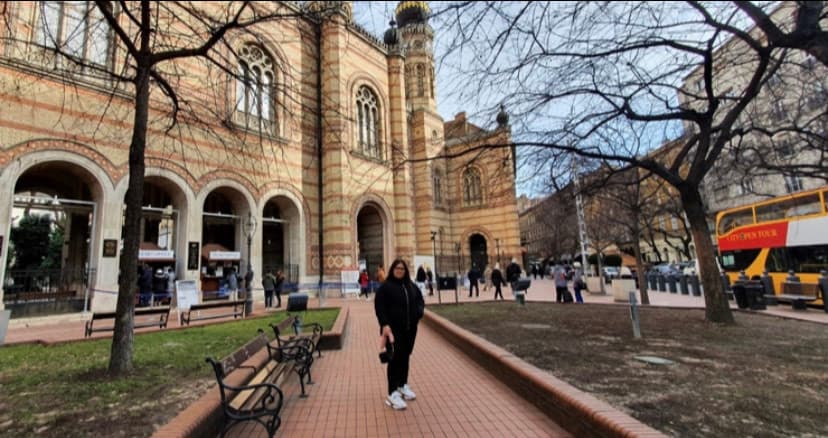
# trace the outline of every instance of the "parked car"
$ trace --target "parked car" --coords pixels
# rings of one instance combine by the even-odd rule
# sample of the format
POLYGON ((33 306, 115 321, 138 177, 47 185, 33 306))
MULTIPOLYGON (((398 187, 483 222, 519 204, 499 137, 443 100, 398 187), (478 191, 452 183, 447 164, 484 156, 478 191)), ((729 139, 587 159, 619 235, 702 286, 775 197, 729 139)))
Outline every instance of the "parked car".
POLYGON ((618 278, 619 276, 619 271, 617 267, 609 266, 603 266, 602 269, 603 276, 605 279, 609 279, 618 278))
POLYGON ((653 266, 652 271, 658 274, 669 276, 679 276, 683 275, 682 272, 677 265, 666 263, 653 266))
POLYGON ((683 275, 695 275, 698 271, 698 262, 695 258, 693 260, 681 263, 683 275))

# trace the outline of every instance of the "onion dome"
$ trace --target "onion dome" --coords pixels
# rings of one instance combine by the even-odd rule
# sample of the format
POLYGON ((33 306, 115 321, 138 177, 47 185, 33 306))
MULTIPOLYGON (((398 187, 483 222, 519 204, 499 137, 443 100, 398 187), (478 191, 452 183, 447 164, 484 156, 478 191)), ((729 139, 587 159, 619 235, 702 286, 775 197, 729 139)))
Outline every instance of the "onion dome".
POLYGON ((384 41, 386 45, 390 46, 394 46, 400 44, 400 38, 399 31, 394 20, 391 20, 389 23, 390 27, 386 31, 384 34, 384 41))
POLYGON ((497 121, 499 127, 504 127, 508 125, 509 121, 509 116, 507 112, 506 114, 505 108, 503 104, 500 105, 500 110, 496 117, 496 121, 497 121))
POLYGON ((396 8, 395 12, 398 25, 402 27, 412 24, 422 24, 427 23, 430 13, 430 9, 426 1, 401 1, 396 8))

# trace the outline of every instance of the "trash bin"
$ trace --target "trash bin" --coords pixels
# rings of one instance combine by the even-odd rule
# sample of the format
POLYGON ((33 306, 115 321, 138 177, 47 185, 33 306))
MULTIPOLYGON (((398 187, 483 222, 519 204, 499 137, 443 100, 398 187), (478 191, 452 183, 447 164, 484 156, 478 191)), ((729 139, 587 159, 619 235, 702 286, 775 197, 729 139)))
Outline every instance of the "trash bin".
POLYGON ((307 310, 308 299, 308 295, 305 293, 300 293, 291 293, 288 295, 288 299, 286 311, 291 312, 299 312, 307 310))
POLYGON ((658 288, 656 289, 662 292, 666 292, 667 291, 665 277, 661 274, 657 274, 657 282, 658 288))
POLYGON ((701 296, 701 289, 699 277, 696 275, 690 275, 689 278, 690 287, 692 290, 692 295, 695 296, 701 296))
POLYGON ((751 310, 765 310, 766 308, 764 297, 764 288, 760 280, 746 281, 744 284, 748 305, 751 310))
POLYGON ((670 293, 678 293, 677 286, 676 276, 672 275, 668 275, 670 276, 667 276, 667 282, 668 288, 670 293))
POLYGON ((689 295, 688 282, 688 276, 686 275, 681 275, 679 278, 679 286, 681 294, 685 295, 689 295))
POLYGON ((739 309, 745 309, 749 307, 746 289, 744 285, 738 284, 733 286, 732 291, 736 302, 739 309))

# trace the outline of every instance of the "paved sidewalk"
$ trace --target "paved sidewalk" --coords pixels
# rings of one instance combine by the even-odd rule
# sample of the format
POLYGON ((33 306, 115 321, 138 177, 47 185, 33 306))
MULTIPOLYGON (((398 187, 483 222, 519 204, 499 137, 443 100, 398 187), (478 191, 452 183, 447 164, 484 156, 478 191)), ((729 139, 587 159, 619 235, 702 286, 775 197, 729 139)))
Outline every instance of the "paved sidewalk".
POLYGON ((406 411, 394 411, 384 404, 386 389, 385 367, 378 360, 378 327, 373 311, 373 301, 347 300, 350 312, 342 350, 323 352, 323 357, 314 364, 313 372, 316 384, 309 388, 309 397, 301 400, 291 395, 283 412, 283 423, 278 435, 303 437, 458 436, 491 437, 563 437, 571 435, 443 339, 427 326, 420 324, 411 364, 410 385, 417 394, 417 400, 409 402, 406 411))
MULTIPOLYGON (((313 374, 316 384, 308 388, 309 398, 299 400, 296 388, 286 387, 288 401, 283 413, 283 423, 279 436, 319 437, 380 436, 551 436, 555 437, 571 435, 426 326, 421 324, 412 360, 410 384, 417 393, 418 399, 409 403, 407 411, 394 411, 385 405, 385 369, 377 357, 378 328, 373 312, 373 302, 350 297, 325 299, 325 306, 349 306, 350 312, 342 350, 327 351, 314 365, 313 374)), ((27 322, 13 321, 6 338, 7 344, 37 340, 51 342, 82 339, 84 322, 78 315, 27 322)), ((828 315, 820 309, 811 308, 806 311, 793 311, 789 305, 780 305, 758 312, 782 317, 803 319, 828 325, 828 315)), ((704 308, 703 298, 678 294, 650 292, 651 305, 704 308)), ((552 280, 533 280, 527 296, 528 306, 534 301, 554 301, 555 291, 552 280)), ((461 302, 492 300, 493 292, 490 288, 478 298, 469 298, 465 290, 459 291, 458 298, 461 302)), ((595 295, 587 293, 584 297, 587 303, 613 303, 612 295, 595 295)), ((454 303, 455 293, 443 291, 441 297, 443 303, 454 303)), ((437 295, 427 297, 427 304, 437 304, 437 295)), ((514 300, 510 289, 504 288, 506 300, 514 300)), ((171 315, 170 328, 178 326, 175 316, 171 315)), ((256 303, 256 315, 263 312, 262 303, 256 303)), ((96 333, 94 337, 110 337, 111 333, 96 333)), ((313 299, 309 305, 318 306, 320 301, 313 299)), ((158 330, 151 328, 138 331, 158 330)))

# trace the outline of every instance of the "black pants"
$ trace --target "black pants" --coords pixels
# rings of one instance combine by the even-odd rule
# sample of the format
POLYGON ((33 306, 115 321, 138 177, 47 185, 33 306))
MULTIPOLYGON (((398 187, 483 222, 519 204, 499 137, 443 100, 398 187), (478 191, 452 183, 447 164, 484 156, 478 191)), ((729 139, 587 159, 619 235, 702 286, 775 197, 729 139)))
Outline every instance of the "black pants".
POLYGON ((409 371, 410 356, 412 352, 417 332, 416 325, 410 332, 394 332, 395 341, 393 358, 388 364, 387 370, 388 394, 390 395, 400 387, 407 384, 409 371))
POLYGON ((556 302, 560 303, 564 302, 564 295, 568 288, 564 286, 565 287, 560 287, 556 286, 556 302))
POLYGON ((498 296, 500 296, 500 299, 504 299, 502 294, 501 285, 502 284, 498 283, 494 286, 495 288, 495 292, 494 299, 497 299, 498 296))
MULTIPOLYGON (((275 292, 275 296, 277 300, 277 306, 275 307, 281 307, 281 290, 277 288, 274 292, 275 292)), ((272 301, 271 299, 271 303, 272 305, 272 301)))
POLYGON ((272 307, 274 291, 272 290, 266 290, 264 291, 265 295, 265 307, 267 308, 272 307))
POLYGON ((469 297, 473 296, 472 295, 472 291, 474 290, 476 291, 475 295, 478 296, 479 296, 479 286, 477 281, 475 281, 470 283, 469 293, 469 297))

